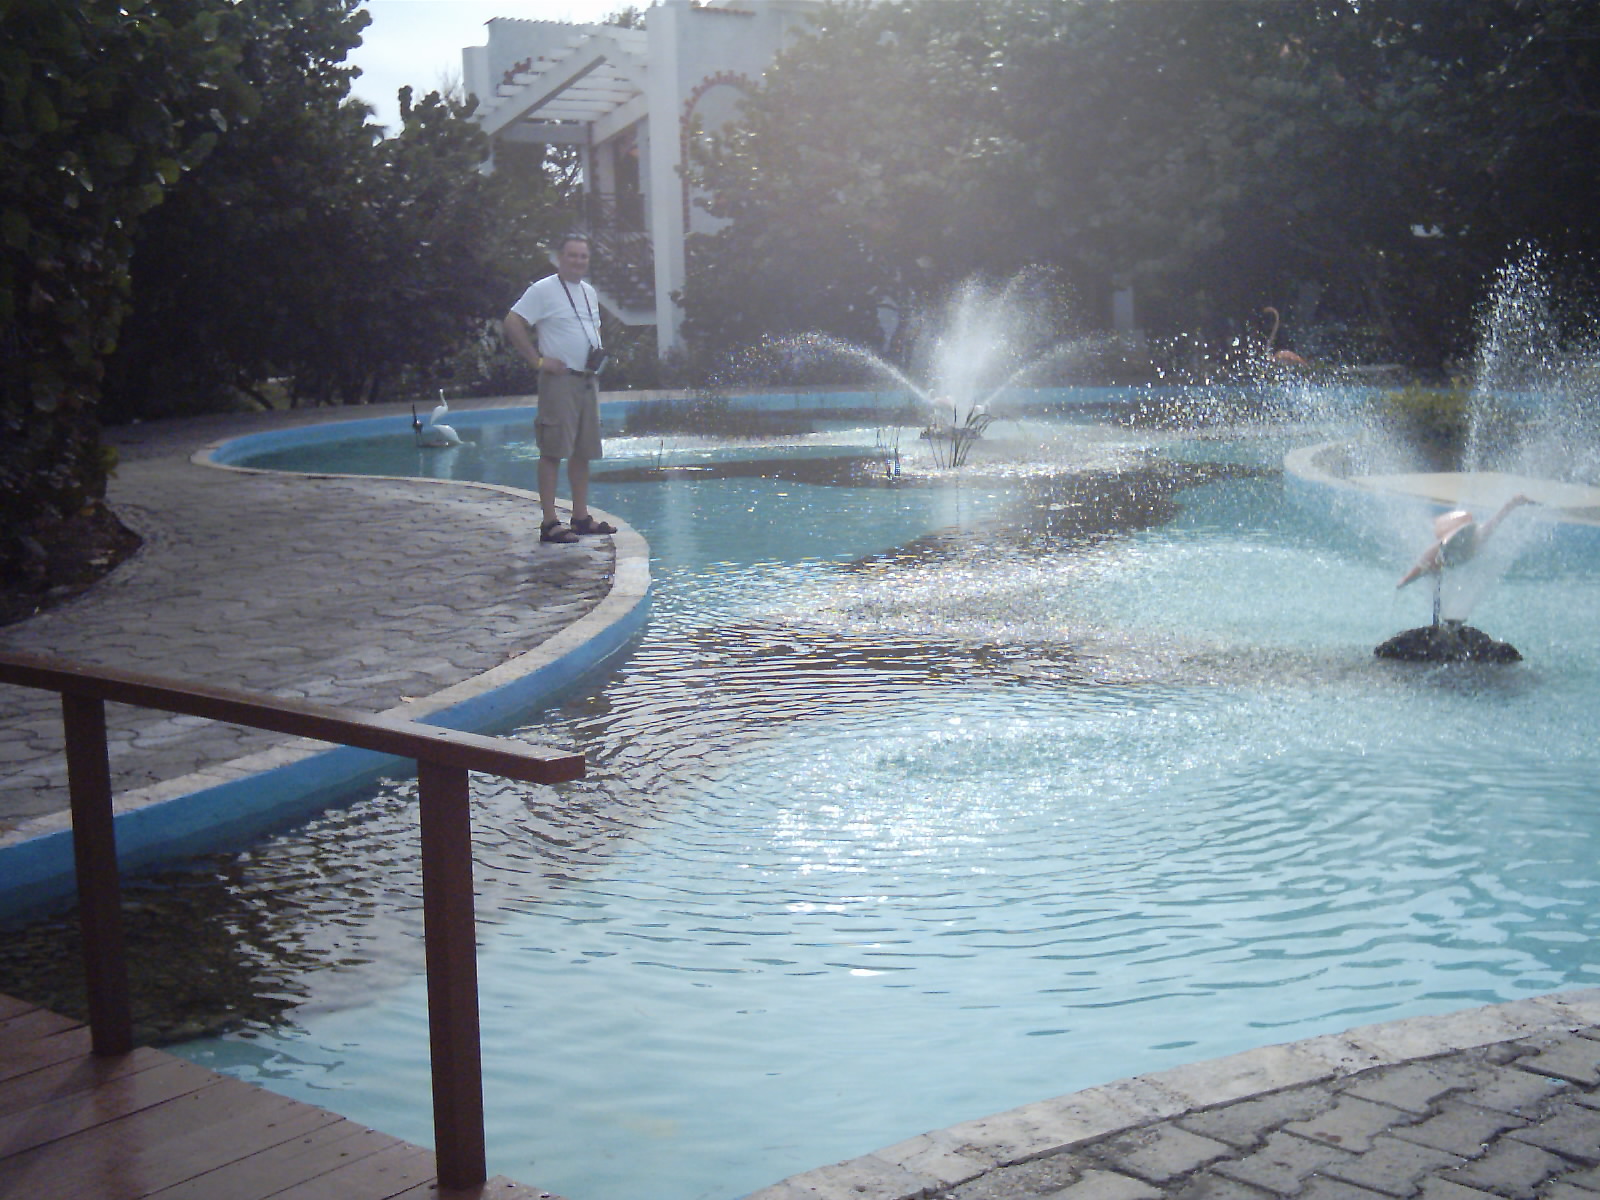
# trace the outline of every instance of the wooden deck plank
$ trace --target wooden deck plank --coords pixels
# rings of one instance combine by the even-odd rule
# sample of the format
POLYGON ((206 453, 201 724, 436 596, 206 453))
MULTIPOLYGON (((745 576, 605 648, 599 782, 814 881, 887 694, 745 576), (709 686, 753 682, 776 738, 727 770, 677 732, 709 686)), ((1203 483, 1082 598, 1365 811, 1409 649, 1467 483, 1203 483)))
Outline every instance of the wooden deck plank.
POLYGON ((0 1116, 0 1159, 54 1141, 99 1129, 111 1129, 127 1121, 151 1114, 179 1120, 173 1112, 162 1113, 168 1104, 183 1099, 193 1099, 195 1093, 216 1086, 217 1077, 197 1066, 165 1055, 162 1061, 149 1069, 109 1079, 98 1088, 46 1100, 26 1110, 0 1116))
POLYGON ((32 1008, 0 1022, 0 1041, 28 1041, 58 1033, 64 1033, 82 1027, 82 1023, 41 1008, 32 1008))
POLYGON ((398 1195, 394 1200, 566 1200, 556 1194, 528 1187, 501 1176, 496 1176, 478 1188, 462 1189, 441 1189, 436 1182, 425 1183, 398 1195))
POLYGON ((167 1057, 154 1050, 140 1049, 124 1056, 100 1058, 89 1055, 86 1040, 76 1057, 47 1062, 32 1070, 18 1072, 8 1077, 0 1077, 0 1118, 75 1094, 89 1092, 114 1079, 156 1066, 167 1057))
MULTIPOLYGON (((388 1135, 368 1130, 335 1115, 235 1080, 212 1076, 207 1087, 127 1112, 120 1096, 106 1108, 107 1120, 9 1157, 0 1146, 0 1177, 28 1186, 17 1195, 55 1195, 112 1200, 136 1200, 189 1181, 239 1157, 235 1149, 249 1157, 305 1133, 304 1127, 279 1128, 296 1111, 312 1114, 312 1133, 320 1125, 348 1128, 364 1154, 406 1145, 388 1135), (253 1125, 260 1127, 253 1133, 242 1133, 253 1125)), ((302 1172, 245 1171, 237 1191, 208 1186, 197 1193, 211 1198, 271 1196, 304 1177, 302 1172)), ((356 1151, 349 1150, 311 1172, 319 1175, 356 1157, 356 1151)), ((431 1152, 425 1152, 430 1173, 433 1169, 431 1152)))
POLYGON ((0 993, 0 1023, 28 1011, 36 1010, 39 1006, 30 1002, 6 995, 0 993))
POLYGON ((7 1080, 55 1064, 80 1060, 91 1053, 91 1035, 86 1027, 80 1026, 42 1038, 12 1041, 0 1033, 0 1080, 7 1080))
POLYGON ((332 1119, 328 1123, 151 1195, 151 1200, 213 1200, 217 1197, 262 1196, 316 1178, 341 1165, 386 1147, 393 1139, 331 1114, 324 1114, 332 1119))
POLYGON ((375 1200, 389 1200, 405 1191, 435 1179, 434 1152, 399 1142, 391 1145, 275 1195, 273 1200, 342 1200, 355 1195, 371 1197, 375 1200))
POLYGON ((439 1189, 434 1154, 331 1113, 213 1072, 155 1049, 141 1049, 119 1057, 96 1057, 83 1024, 0 994, 0 1200, 368 1200, 560 1200, 499 1176, 477 1189, 439 1189))
MULTIPOLYGON (((65 1165, 56 1162, 52 1182, 66 1194, 106 1200, 139 1200, 201 1176, 219 1166, 259 1151, 266 1144, 294 1138, 321 1124, 336 1122, 340 1119, 285 1098, 265 1094, 245 1107, 223 1106, 233 1115, 208 1121, 176 1136, 146 1139, 133 1126, 118 1121, 115 1136, 104 1136, 113 1126, 74 1139, 73 1152, 65 1165)), ((209 1195, 222 1196, 227 1193, 212 1191, 209 1195)))

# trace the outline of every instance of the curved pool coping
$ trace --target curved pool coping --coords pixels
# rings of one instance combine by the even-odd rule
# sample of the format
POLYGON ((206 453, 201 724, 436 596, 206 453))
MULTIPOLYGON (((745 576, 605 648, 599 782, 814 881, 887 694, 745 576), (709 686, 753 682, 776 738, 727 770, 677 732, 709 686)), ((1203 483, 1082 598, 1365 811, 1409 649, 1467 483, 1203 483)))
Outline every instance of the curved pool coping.
MULTIPOLYGON (((995 1170, 1085 1147, 1192 1112, 1295 1088, 1336 1081, 1371 1069, 1419 1061, 1545 1034, 1575 1031, 1600 1024, 1600 988, 1583 988, 1442 1014, 1410 1017, 1263 1047, 1115 1081, 915 1136, 872 1153, 798 1174, 748 1195, 744 1200, 815 1200, 847 1196, 854 1200, 918 1200, 973 1181, 995 1170)), ((1146 1196, 1147 1190, 1090 1189, 1095 1196, 1146 1196)), ((995 1197, 1021 1195, 1020 1191, 994 1190, 995 1197)))
MULTIPOLYGON (((1587 498, 1600 501, 1600 489, 1585 488, 1552 480, 1494 472, 1441 472, 1360 476, 1341 473, 1335 460, 1353 448, 1349 441, 1328 441, 1288 451, 1283 460, 1283 478, 1292 497, 1303 504, 1331 489, 1341 496, 1386 505, 1410 505, 1431 516, 1468 504, 1450 484, 1475 481, 1488 502, 1498 503, 1517 490, 1533 491, 1539 487, 1592 495, 1587 498)), ((1600 506, 1564 507, 1554 502, 1519 510, 1549 527, 1559 544, 1600 550, 1600 506)))
MULTIPOLYGON (((414 762, 369 751, 297 737, 263 750, 113 797, 119 862, 124 870, 148 867, 242 844, 335 804, 342 794, 386 776, 414 774, 414 762)), ((616 525, 611 589, 592 609, 538 645, 496 666, 435 693, 379 713, 470 732, 489 732, 552 700, 627 647, 643 629, 650 605, 649 547, 644 537, 613 514, 591 511, 616 525)), ((22 823, 0 839, 0 918, 45 908, 72 894, 76 888, 70 812, 56 812, 22 823)), ((242 473, 334 478, 334 473, 279 471, 241 466, 229 460, 262 439, 279 443, 279 434, 251 434, 211 443, 189 455, 193 464, 242 473)), ((537 504, 534 493, 506 485, 402 476, 364 476, 437 486, 487 490, 537 504)), ((352 421, 293 430, 312 439, 350 435, 352 421)), ((404 418, 378 418, 386 427, 404 418)))
MULTIPOLYGON (((874 411, 890 416, 902 412, 910 396, 899 384, 872 389, 800 390, 789 388, 752 389, 733 393, 670 390, 601 392, 599 408, 603 432, 609 437, 623 434, 632 414, 650 406, 703 403, 726 404, 732 408, 772 413, 799 411, 812 415, 851 414, 874 411)), ((412 428, 412 412, 401 410, 377 416, 350 417, 347 412, 329 420, 240 436, 215 444, 212 465, 231 465, 246 456, 337 440, 404 435, 412 428)), ((1158 388, 1064 386, 1013 389, 1018 414, 1051 409, 1088 409, 1136 393, 1149 399, 1185 395, 1195 389, 1181 386, 1158 388)), ((447 424, 458 429, 531 422, 537 406, 521 402, 527 398, 513 396, 457 401, 472 407, 450 408, 447 424)), ((415 417, 425 417, 432 408, 421 404, 414 409, 415 417)), ((1352 395, 1365 394, 1358 387, 1352 395)))

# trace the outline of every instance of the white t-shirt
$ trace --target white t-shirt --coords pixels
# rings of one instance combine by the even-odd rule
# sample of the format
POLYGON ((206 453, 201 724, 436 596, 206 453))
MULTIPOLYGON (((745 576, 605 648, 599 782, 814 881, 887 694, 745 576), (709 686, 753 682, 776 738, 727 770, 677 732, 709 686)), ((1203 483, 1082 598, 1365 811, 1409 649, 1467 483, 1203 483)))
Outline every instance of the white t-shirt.
POLYGON ((583 369, 591 348, 602 345, 599 324, 599 305, 595 290, 585 281, 566 286, 557 274, 552 274, 532 283, 511 309, 535 328, 539 354, 558 358, 572 369, 583 369))

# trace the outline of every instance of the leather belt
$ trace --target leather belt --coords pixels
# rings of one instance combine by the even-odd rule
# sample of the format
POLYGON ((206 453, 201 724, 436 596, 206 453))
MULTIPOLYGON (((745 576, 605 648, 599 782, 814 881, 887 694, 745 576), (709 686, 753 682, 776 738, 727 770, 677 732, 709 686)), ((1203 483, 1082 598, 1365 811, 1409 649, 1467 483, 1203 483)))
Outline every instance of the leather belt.
POLYGON ((584 378, 592 378, 594 373, 586 371, 571 368, 567 368, 567 374, 584 378))

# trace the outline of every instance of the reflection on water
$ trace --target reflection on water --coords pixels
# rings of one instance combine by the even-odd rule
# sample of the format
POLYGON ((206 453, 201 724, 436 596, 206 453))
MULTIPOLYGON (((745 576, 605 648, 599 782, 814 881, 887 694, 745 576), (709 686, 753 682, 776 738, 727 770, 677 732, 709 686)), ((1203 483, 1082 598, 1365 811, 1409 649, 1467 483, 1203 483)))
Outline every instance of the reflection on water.
MULTIPOLYGON (((1411 1012, 1438 1011, 1592 982, 1598 917, 1591 717, 1533 743, 1529 729, 1573 682, 1552 671, 1534 695, 1486 686, 1435 687, 1439 673, 1398 674, 1372 663, 1343 667, 1322 649, 1284 650, 1273 662, 1213 660, 1215 678, 1197 686, 1158 656, 1083 658, 1042 645, 1006 647, 846 633, 829 618, 663 636, 603 690, 569 703, 539 734, 569 736, 594 756, 595 778, 563 797, 586 815, 540 837, 531 797, 495 784, 479 792, 485 1034, 494 1168, 578 1196, 727 1195, 921 1131, 1118 1076, 1411 1012)), ((395 1109, 393 1084, 417 1074, 424 996, 412 981, 367 1007, 298 1016, 299 1033, 192 1047, 200 1058, 425 1140, 426 1105, 395 1109)))

